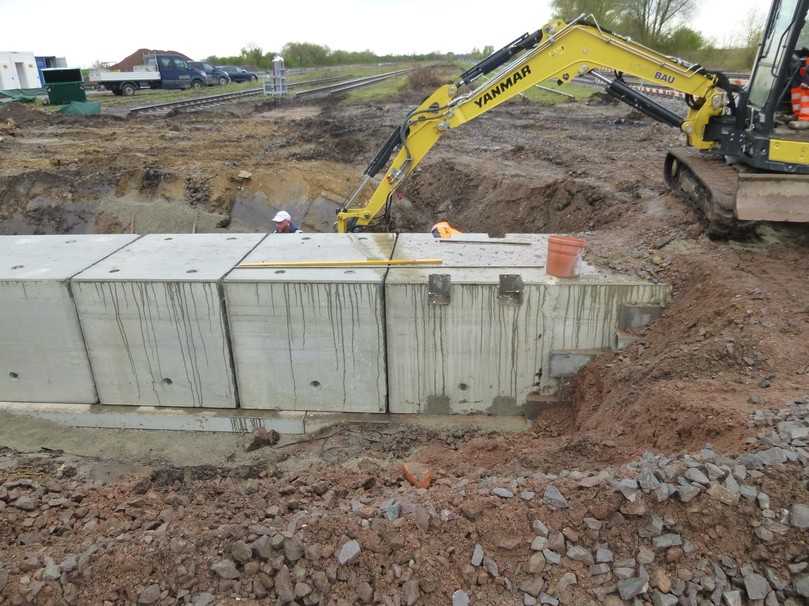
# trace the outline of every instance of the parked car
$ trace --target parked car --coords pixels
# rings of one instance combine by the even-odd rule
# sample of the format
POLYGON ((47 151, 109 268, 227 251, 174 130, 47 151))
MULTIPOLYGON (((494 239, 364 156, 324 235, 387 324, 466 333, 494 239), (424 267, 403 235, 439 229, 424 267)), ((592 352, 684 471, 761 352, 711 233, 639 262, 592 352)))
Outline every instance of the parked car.
POLYGON ((227 73, 231 81, 239 83, 258 80, 258 75, 239 67, 225 65, 227 66, 216 66, 217 68, 222 70, 227 73))
POLYGON ((228 73, 209 64, 204 62, 190 62, 189 65, 205 74, 206 78, 206 82, 208 86, 219 85, 223 86, 229 84, 231 80, 228 73))

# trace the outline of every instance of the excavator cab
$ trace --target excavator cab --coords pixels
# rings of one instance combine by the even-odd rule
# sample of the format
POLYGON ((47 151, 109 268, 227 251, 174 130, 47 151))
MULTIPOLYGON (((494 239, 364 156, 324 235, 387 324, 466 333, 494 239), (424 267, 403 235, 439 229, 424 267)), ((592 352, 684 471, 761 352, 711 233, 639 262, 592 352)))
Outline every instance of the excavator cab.
POLYGON ((716 153, 724 163, 688 148, 672 150, 666 161, 666 179, 674 191, 699 208, 706 217, 710 236, 724 237, 746 231, 757 221, 809 222, 809 122, 796 121, 792 107, 791 91, 801 83, 801 68, 805 68, 809 49, 808 0, 775 0, 771 9, 750 81, 746 88, 732 91, 735 101, 731 112, 713 119, 706 130, 706 139, 717 143, 716 153))

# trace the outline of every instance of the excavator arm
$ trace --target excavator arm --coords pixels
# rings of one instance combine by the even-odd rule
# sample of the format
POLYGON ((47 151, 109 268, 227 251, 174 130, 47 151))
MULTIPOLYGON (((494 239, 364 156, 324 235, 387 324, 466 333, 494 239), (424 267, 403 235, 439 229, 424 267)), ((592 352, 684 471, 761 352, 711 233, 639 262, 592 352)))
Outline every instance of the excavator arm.
POLYGON ((726 105, 733 102, 733 97, 724 91, 731 87, 724 77, 664 55, 604 30, 582 17, 569 24, 555 20, 533 34, 526 34, 467 71, 455 82, 441 86, 420 104, 393 133, 365 171, 362 183, 338 214, 337 232, 359 231, 388 209, 394 194, 446 131, 463 125, 543 82, 554 80, 561 86, 580 76, 591 73, 608 85, 607 92, 658 120, 680 129, 686 134, 690 147, 703 150, 716 148, 716 143, 706 139, 706 128, 710 119, 723 114, 726 105), (660 84, 685 94, 690 108, 687 116, 682 118, 626 85, 621 78, 624 74, 660 84), (392 155, 394 159, 366 204, 360 205, 361 195, 372 179, 387 166, 392 155), (600 71, 613 72, 617 75, 611 80, 602 75, 600 71))

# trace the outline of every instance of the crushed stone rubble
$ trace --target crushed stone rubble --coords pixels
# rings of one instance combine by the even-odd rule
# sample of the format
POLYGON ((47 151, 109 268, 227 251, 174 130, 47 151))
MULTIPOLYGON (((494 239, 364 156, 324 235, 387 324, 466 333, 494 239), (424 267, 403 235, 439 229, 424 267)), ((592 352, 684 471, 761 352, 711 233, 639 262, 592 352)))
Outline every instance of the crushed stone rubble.
POLYGON ((78 478, 69 457, 45 453, 37 458, 0 449, 0 538, 8 547, 0 552, 0 605, 53 604, 177 604, 204 606, 235 599, 302 606, 469 604, 655 606, 797 606, 809 603, 809 403, 797 400, 783 409, 759 410, 750 418, 753 431, 743 454, 726 457, 708 445, 699 452, 674 456, 645 452, 629 464, 593 470, 495 477, 479 472, 460 477, 437 477, 430 489, 416 489, 394 474, 387 481, 383 473, 351 477, 349 484, 278 472, 247 478, 220 477, 168 485, 147 481, 102 485, 78 478), (13 463, 36 470, 36 461, 50 473, 16 474, 13 463))

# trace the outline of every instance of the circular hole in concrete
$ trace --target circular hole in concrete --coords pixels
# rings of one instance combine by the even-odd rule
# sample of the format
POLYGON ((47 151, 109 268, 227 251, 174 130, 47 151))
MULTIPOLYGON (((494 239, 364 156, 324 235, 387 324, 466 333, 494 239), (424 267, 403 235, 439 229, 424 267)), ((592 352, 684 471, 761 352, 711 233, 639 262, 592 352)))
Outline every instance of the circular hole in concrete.
POLYGON ((167 385, 172 385, 173 383, 172 379, 168 378, 163 378, 161 382, 163 384, 169 386, 167 385))
POLYGON ((306 237, 302 237, 302 240, 309 240, 312 238, 308 236, 304 236, 306 237))
POLYGON ((348 274, 354 274, 357 272, 354 270, 347 270, 343 273, 348 274))
POLYGON ((228 237, 227 240, 237 240, 237 238, 235 237, 228 237))
POLYGON ((173 240, 173 237, 165 237, 164 240, 167 241, 173 240))
POLYGON ((316 388, 320 387, 321 383, 319 381, 315 380, 310 383, 311 386, 316 388))
POLYGON ((116 268, 111 270, 110 269, 109 273, 117 273, 121 270, 116 268))
POLYGON ((191 274, 197 273, 199 271, 195 269, 190 269, 186 271, 186 273, 191 274))
POLYGON ((78 242, 75 240, 68 240, 64 242, 67 244, 70 244, 78 242))
POLYGON ((468 389, 468 385, 464 383, 460 383, 458 387, 461 391, 465 391, 468 389))
POLYGON ((17 372, 13 371, 9 371, 9 373, 8 373, 10 378, 15 380, 19 378, 19 374, 17 372))
POLYGON ((359 239, 357 240, 366 240, 369 238, 362 236, 357 238, 359 239))
POLYGON ((23 265, 15 265, 10 268, 13 270, 18 270, 23 268, 25 266, 23 265))
POLYGON ((273 273, 278 274, 282 274, 286 273, 286 270, 277 270, 273 273))

